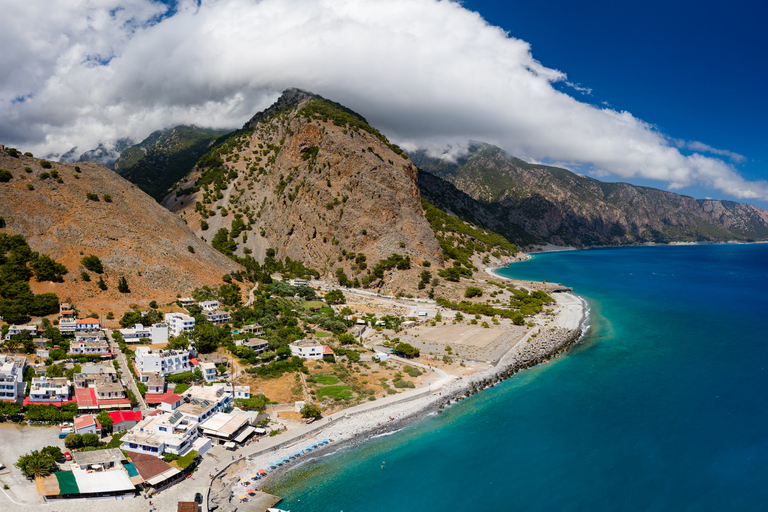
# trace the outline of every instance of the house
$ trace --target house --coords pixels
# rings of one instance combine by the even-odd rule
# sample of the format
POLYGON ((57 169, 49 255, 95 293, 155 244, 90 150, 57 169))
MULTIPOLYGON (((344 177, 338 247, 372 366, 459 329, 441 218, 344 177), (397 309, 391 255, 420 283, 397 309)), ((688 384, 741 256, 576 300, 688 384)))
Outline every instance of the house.
POLYGON ((92 387, 95 389, 97 400, 100 402, 107 400, 122 399, 126 397, 125 391, 123 387, 120 383, 101 382, 96 384, 92 387))
POLYGON ((72 318, 65 318, 63 317, 59 319, 59 323, 58 327, 60 332, 62 336, 74 336, 76 331, 76 319, 72 318))
POLYGON ((327 360, 333 361, 335 358, 335 352, 327 345, 323 345, 323 358, 327 360))
POLYGON ((250 386, 235 386, 234 391, 235 389, 235 394, 234 399, 248 399, 251 397, 250 386))
POLYGON ((99 382, 108 382, 115 383, 120 382, 116 371, 112 365, 106 365, 92 364, 90 365, 82 365, 80 373, 74 375, 73 378, 75 388, 87 388, 99 382))
POLYGON ((217 369, 215 364, 211 363, 201 362, 200 367, 204 378, 206 382, 211 382, 219 380, 218 375, 217 369))
POLYGON ((251 349, 254 353, 259 354, 264 352, 268 350, 269 346, 267 341, 259 338, 251 338, 247 340, 236 340, 235 344, 239 346, 243 346, 251 349))
POLYGON ((112 351, 105 339, 99 339, 99 335, 94 335, 92 336, 87 335, 83 336, 79 336, 74 342, 70 343, 70 349, 68 353, 72 355, 95 355, 108 356, 112 355, 112 351))
POLYGON ((60 316, 67 318, 76 318, 76 313, 69 303, 64 302, 60 304, 60 316))
POLYGON ((187 308, 195 304, 195 302, 193 298, 189 297, 184 297, 186 298, 182 298, 178 299, 178 300, 182 307, 187 308))
POLYGON ((367 326, 365 325, 356 325, 351 328, 349 332, 354 336, 357 337, 361 336, 365 333, 367 326))
POLYGON ((79 319, 75 321, 76 333, 95 331, 100 330, 100 323, 98 319, 87 318, 83 319, 79 319))
POLYGON ((163 375, 182 373, 187 371, 191 371, 191 365, 189 359, 189 352, 185 350, 151 350, 145 346, 136 347, 135 356, 136 371, 141 374, 158 372, 163 375))
POLYGON ((302 279, 297 279, 291 279, 288 283, 292 286, 300 287, 304 287, 309 285, 309 281, 302 279))
POLYGON ((101 341, 106 342, 107 340, 106 334, 102 331, 98 331, 84 332, 76 333, 75 338, 76 341, 101 341))
POLYGON ((323 345, 314 339, 304 339, 293 342, 290 346, 291 353, 293 356, 297 356, 304 359, 322 359, 324 350, 323 345))
POLYGON ((140 380, 143 383, 147 386, 146 394, 161 394, 165 392, 165 376, 158 372, 152 373, 145 373, 141 375, 140 380))
POLYGON ((36 350, 36 357, 43 359, 47 359, 50 355, 50 353, 48 349, 44 349, 40 348, 36 350))
POLYGON ((179 407, 184 403, 184 399, 181 395, 173 393, 167 393, 160 403, 157 409, 167 412, 171 412, 175 410, 179 407))
POLYGON ((131 428, 142 420, 142 411, 112 411, 108 413, 113 421, 113 432, 117 433, 131 428))
POLYGON ((26 388, 26 384, 23 380, 24 372, 26 365, 26 358, 22 356, 15 356, 0 355, 0 401, 13 402, 21 401, 25 394, 26 388))
POLYGON ((214 404, 215 412, 227 412, 232 409, 233 395, 231 384, 225 383, 217 383, 209 386, 191 386, 182 394, 186 401, 193 402, 195 401, 200 402, 206 401, 214 404))
POLYGON ((221 444, 232 441, 239 444, 245 441, 254 431, 253 427, 248 427, 248 420, 242 416, 219 412, 201 423, 199 427, 203 435, 217 441, 221 444))
POLYGON ((263 336, 264 332, 263 327, 258 324, 251 324, 244 326, 240 329, 241 332, 253 334, 255 336, 263 336))
POLYGON ((53 378, 44 377, 33 378, 31 382, 30 392, 29 396, 30 402, 37 403, 61 403, 71 400, 70 383, 65 377, 53 378))
POLYGON ((10 340, 13 335, 19 334, 25 331, 30 333, 34 338, 38 335, 40 331, 38 326, 34 325, 11 325, 5 337, 6 341, 10 340))
POLYGON ((202 311, 211 311, 218 310, 220 306, 218 300, 212 300, 208 301, 203 301, 199 302, 198 306, 200 307, 202 311))
POLYGON ((158 415, 145 418, 136 424, 123 435, 121 449, 129 451, 154 455, 160 457, 165 453, 169 453, 182 456, 190 450, 194 441, 199 436, 198 423, 194 418, 178 411, 172 413, 166 412, 158 415))
POLYGON ((147 327, 141 324, 136 324, 132 327, 119 330, 125 343, 138 343, 145 342, 153 344, 163 344, 168 342, 169 329, 167 324, 161 323, 157 323, 147 327))
POLYGON ((191 332, 195 326, 195 319, 192 317, 183 313, 166 313, 164 319, 168 329, 169 335, 174 336, 178 336, 184 332, 191 332))
POLYGON ((87 433, 100 434, 101 430, 101 426, 98 421, 93 415, 86 415, 74 418, 74 433, 82 435, 87 433))
POLYGON ((225 311, 217 310, 211 311, 204 311, 203 314, 207 321, 215 325, 221 325, 229 322, 231 318, 230 313, 225 311))
POLYGON ((405 321, 400 324, 400 327, 404 329, 407 329, 412 328, 416 326, 416 322, 411 320, 407 321, 405 321))

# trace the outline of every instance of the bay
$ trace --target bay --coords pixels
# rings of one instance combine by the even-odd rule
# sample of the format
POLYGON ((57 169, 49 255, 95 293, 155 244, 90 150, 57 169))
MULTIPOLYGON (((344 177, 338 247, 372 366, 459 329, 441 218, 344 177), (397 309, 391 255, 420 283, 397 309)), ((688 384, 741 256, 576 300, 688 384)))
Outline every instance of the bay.
POLYGON ((266 490, 286 498, 279 507, 297 512, 307 511, 540 510, 764 510, 768 501, 768 407, 768 317, 765 296, 768 285, 768 244, 620 248, 541 254, 499 272, 513 278, 561 282, 589 301, 591 328, 583 340, 563 357, 522 373, 496 387, 397 432, 330 455, 292 471, 266 490))

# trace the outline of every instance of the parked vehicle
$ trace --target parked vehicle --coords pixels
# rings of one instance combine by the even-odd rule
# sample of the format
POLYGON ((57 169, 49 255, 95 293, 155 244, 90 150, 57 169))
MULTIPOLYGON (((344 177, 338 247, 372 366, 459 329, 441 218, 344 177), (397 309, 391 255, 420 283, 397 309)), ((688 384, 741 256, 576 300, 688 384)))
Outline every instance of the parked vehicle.
POLYGON ((70 461, 72 460, 72 456, 71 455, 68 451, 64 453, 64 456, 65 460, 70 461))

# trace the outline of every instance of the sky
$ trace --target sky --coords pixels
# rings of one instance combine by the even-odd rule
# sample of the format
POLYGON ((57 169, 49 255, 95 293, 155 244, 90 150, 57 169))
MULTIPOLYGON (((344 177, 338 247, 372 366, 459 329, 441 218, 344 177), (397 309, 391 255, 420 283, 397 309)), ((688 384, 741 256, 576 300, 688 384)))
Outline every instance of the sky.
POLYGON ((58 156, 76 148, 75 155, 104 144, 111 148, 120 139, 139 141, 155 130, 182 124, 235 129, 275 100, 286 87, 300 87, 351 107, 406 150, 425 148, 448 159, 461 153, 469 140, 489 141, 526 160, 558 165, 602 179, 652 186, 690 195, 737 200, 768 208, 768 97, 766 93, 768 33, 760 26, 768 11, 757 2, 608 2, 467 0, 460 2, 427 0, 93 0, 0 0, 0 10, 12 14, 0 17, 0 42, 4 55, 0 75, 0 142, 42 156, 58 156))

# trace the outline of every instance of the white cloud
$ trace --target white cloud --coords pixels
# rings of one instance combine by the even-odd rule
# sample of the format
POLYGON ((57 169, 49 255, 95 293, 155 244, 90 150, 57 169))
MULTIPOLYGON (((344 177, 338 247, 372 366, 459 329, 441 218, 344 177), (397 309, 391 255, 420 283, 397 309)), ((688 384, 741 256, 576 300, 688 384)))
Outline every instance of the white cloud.
MULTIPOLYGON (((126 137, 142 137, 159 128, 185 123, 217 127, 236 127, 274 100, 282 89, 293 86, 311 90, 361 112, 392 139, 409 147, 450 148, 451 156, 470 139, 492 142, 521 157, 590 166, 595 173, 657 179, 675 188, 698 184, 741 198, 768 199, 768 183, 746 182, 732 165, 716 156, 739 160, 739 155, 698 143, 685 143, 695 154, 683 155, 675 142, 632 114, 582 103, 552 87, 566 76, 535 61, 528 45, 454 2, 431 0, 221 0, 182 0, 173 16, 162 18, 165 7, 150 0, 30 0, 14 7, 14 15, 0 18, 0 43, 10 57, 3 66, 15 72, 0 74, 0 141, 42 154, 63 153, 76 145, 82 151, 126 137)), ((566 82, 573 89, 588 94, 584 87, 566 82)))

